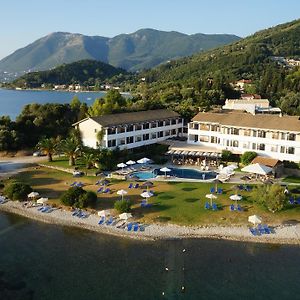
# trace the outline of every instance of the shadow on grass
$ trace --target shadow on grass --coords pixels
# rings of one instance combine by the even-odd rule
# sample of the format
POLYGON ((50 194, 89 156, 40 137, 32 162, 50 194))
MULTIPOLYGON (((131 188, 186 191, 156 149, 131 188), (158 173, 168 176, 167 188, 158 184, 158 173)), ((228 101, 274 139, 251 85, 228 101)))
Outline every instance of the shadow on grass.
POLYGON ((159 193, 157 194, 159 199, 164 200, 170 200, 175 198, 175 196, 169 195, 165 193, 159 193))
POLYGON ((189 203, 193 203, 199 200, 198 198, 187 198, 185 199, 184 200, 184 201, 189 203))
POLYGON ((181 184, 181 182, 177 182, 173 181, 175 182, 168 182, 168 185, 176 185, 181 184))
POLYGON ((192 187, 185 187, 181 189, 183 190, 181 191, 188 191, 186 192, 195 190, 198 188, 192 187))
POLYGON ((171 220, 171 217, 161 216, 159 216, 153 219, 153 220, 157 222, 164 223, 165 223, 171 220))

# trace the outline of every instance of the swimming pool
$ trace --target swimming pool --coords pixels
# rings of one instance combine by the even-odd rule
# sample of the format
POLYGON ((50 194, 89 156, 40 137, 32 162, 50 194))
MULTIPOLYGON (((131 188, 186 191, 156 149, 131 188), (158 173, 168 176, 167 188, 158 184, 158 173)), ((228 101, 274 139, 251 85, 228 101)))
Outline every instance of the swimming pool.
MULTIPOLYGON (((180 168, 170 168, 171 171, 166 173, 167 175, 173 176, 177 178, 195 179, 206 180, 213 179, 216 177, 217 173, 213 172, 202 172, 194 169, 180 168)), ((160 171, 160 169, 155 169, 152 171, 136 172, 132 174, 137 177, 141 180, 147 180, 153 178, 154 178, 159 175, 159 176, 163 176, 166 174, 165 173, 160 171)))

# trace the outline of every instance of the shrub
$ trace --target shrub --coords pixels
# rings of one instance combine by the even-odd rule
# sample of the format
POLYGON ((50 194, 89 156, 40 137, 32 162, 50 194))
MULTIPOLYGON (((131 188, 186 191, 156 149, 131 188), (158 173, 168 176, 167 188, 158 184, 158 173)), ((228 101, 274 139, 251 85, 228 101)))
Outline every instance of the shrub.
POLYGON ((127 200, 123 199, 125 200, 117 200, 114 204, 114 208, 120 213, 129 212, 131 209, 131 205, 132 205, 131 201, 127 200))
POLYGON ((227 162, 231 160, 233 156, 232 152, 228 150, 222 150, 222 160, 227 162))
POLYGON ((249 165, 252 161, 257 155, 257 153, 252 151, 246 151, 246 153, 245 151, 241 157, 241 163, 244 165, 249 165))
POLYGON ((96 202, 97 198, 97 196, 94 192, 90 191, 86 191, 84 190, 80 187, 71 187, 65 192, 63 194, 60 199, 61 201, 64 205, 73 206, 80 208, 83 208, 92 205, 96 202))
POLYGON ((32 192, 32 188, 27 184, 22 183, 18 182, 12 182, 5 186, 3 193, 10 199, 13 200, 24 201, 27 199, 27 195, 31 192, 32 192))

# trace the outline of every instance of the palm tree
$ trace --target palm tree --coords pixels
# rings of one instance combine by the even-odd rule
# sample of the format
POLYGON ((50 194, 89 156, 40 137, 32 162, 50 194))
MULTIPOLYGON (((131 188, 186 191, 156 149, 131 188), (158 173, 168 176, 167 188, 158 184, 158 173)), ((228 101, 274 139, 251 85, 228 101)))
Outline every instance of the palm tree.
POLYGON ((96 158, 94 154, 92 153, 87 152, 83 152, 81 158, 82 162, 85 164, 87 169, 90 169, 94 165, 96 158))
POLYGON ((55 139, 53 138, 44 138, 38 142, 37 146, 36 146, 38 150, 46 154, 49 162, 52 162, 52 157, 55 152, 56 152, 57 144, 55 139))
POLYGON ((60 145, 60 149, 65 155, 69 157, 69 166, 74 166, 75 164, 75 160, 79 154, 81 146, 80 143, 76 137, 72 136, 71 136, 61 141, 60 145))
POLYGON ((99 132, 98 130, 96 137, 99 144, 99 147, 101 150, 102 146, 102 142, 105 135, 105 130, 102 128, 99 132))

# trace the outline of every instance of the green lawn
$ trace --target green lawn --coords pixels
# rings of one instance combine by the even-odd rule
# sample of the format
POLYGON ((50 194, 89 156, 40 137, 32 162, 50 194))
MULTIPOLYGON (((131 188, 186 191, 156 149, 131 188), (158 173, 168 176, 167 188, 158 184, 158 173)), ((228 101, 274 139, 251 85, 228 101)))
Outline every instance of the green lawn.
MULTIPOLYGON (((219 211, 204 210, 205 201, 210 201, 204 197, 210 192, 210 188, 214 185, 209 183, 169 182, 154 182, 154 187, 150 189, 155 192, 155 196, 151 198, 149 202, 152 203, 152 207, 142 209, 140 205, 142 189, 128 189, 128 182, 124 181, 112 181, 109 187, 113 192, 110 194, 98 194, 98 200, 94 210, 108 209, 112 209, 115 201, 121 197, 115 193, 120 189, 124 189, 128 191, 126 197, 134 203, 133 208, 133 214, 142 222, 167 222, 184 225, 196 225, 219 224, 223 225, 238 224, 248 224, 247 219, 249 215, 256 214, 261 215, 265 223, 274 224, 278 224, 290 220, 300 221, 300 207, 293 207, 289 206, 283 211, 275 214, 268 212, 265 208, 253 203, 251 197, 251 192, 237 192, 243 196, 243 200, 240 203, 244 210, 243 212, 231 212, 228 207, 234 202, 229 199, 230 195, 236 192, 233 188, 233 184, 219 184, 218 187, 223 189, 223 195, 217 195, 215 202, 219 206, 219 211)), ((21 173, 16 176, 19 180, 28 183, 43 196, 48 197, 53 204, 60 205, 59 198, 63 191, 67 190, 73 181, 81 181, 85 183, 85 189, 95 191, 99 188, 95 183, 99 178, 95 177, 91 177, 73 178, 71 174, 66 173, 46 168, 30 168, 25 172, 21 173)))
POLYGON ((285 178, 284 177, 283 182, 294 183, 300 183, 300 177, 293 176, 289 176, 285 178))

